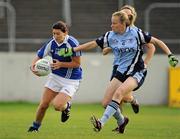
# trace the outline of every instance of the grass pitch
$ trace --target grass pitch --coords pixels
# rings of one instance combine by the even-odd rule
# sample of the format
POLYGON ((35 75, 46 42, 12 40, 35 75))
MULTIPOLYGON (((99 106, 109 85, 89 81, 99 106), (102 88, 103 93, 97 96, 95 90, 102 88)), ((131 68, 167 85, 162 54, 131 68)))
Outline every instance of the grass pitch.
POLYGON ((31 124, 34 119, 37 106, 37 104, 19 103, 0 103, 0 139, 118 139, 122 138, 123 139, 180 139, 180 109, 176 108, 170 108, 163 106, 140 106, 140 114, 134 114, 130 106, 125 104, 124 109, 124 113, 129 117, 130 121, 126 129, 124 134, 118 134, 111 131, 112 129, 116 127, 116 121, 112 118, 107 123, 99 133, 94 132, 91 124, 89 119, 92 114, 96 115, 97 117, 101 116, 104 110, 99 104, 76 104, 72 105, 71 118, 65 123, 61 123, 59 119, 61 114, 57 112, 51 107, 49 108, 46 114, 42 125, 39 133, 27 133, 27 129, 31 124))

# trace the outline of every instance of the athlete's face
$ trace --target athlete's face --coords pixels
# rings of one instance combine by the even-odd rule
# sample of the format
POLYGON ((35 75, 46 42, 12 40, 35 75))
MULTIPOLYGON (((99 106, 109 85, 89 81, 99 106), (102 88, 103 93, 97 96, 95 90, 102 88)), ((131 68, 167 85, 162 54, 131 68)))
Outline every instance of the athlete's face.
POLYGON ((119 33, 123 33, 124 32, 126 27, 125 24, 121 23, 119 17, 120 16, 112 16, 111 23, 112 32, 113 31, 119 33))
POLYGON ((63 32, 59 29, 54 29, 52 30, 53 36, 58 43, 62 43, 63 42, 66 35, 67 34, 63 32))

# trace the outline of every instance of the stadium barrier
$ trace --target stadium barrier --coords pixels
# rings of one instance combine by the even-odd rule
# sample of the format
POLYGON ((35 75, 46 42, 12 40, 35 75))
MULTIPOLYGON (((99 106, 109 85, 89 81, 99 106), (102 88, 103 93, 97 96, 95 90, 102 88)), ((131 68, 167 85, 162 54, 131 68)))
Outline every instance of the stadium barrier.
MULTIPOLYGON (((0 53, 0 60, 1 58, 0 65, 0 101, 20 101, 39 102, 40 98, 42 94, 43 88, 44 82, 45 84, 46 77, 42 77, 42 78, 34 76, 29 69, 32 60, 36 53, 0 53)), ((92 103, 101 102, 104 95, 104 92, 109 81, 112 69, 112 55, 102 56, 102 53, 83 53, 82 59, 83 77, 80 87, 74 98, 73 102, 78 103, 92 103)), ((169 95, 168 86, 168 71, 169 67, 168 63, 168 59, 166 55, 155 55, 152 60, 148 68, 148 74, 143 86, 138 90, 134 94, 137 98, 141 104, 156 105, 168 104, 168 93, 169 95)), ((180 59, 180 55, 178 55, 178 59, 180 59)), ((180 78, 180 76, 176 77, 180 78)))

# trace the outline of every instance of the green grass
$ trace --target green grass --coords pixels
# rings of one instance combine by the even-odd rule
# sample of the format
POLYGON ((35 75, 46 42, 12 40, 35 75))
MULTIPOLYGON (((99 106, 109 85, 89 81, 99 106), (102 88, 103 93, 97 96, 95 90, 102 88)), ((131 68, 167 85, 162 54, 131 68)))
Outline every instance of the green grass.
POLYGON ((170 108, 163 106, 141 106, 140 113, 136 114, 133 113, 130 106, 126 105, 124 108, 124 113, 131 119, 126 129, 125 134, 121 134, 113 133, 111 130, 116 127, 115 120, 111 119, 104 127, 101 132, 95 133, 92 129, 89 119, 92 114, 94 114, 99 117, 101 116, 104 110, 100 105, 96 104, 75 104, 72 106, 71 117, 67 123, 61 123, 59 120, 59 113, 55 111, 52 107, 49 108, 44 119, 42 126, 39 133, 27 133, 27 129, 31 124, 35 116, 37 104, 20 103, 0 103, 0 139, 180 139, 180 109, 174 108, 170 108))

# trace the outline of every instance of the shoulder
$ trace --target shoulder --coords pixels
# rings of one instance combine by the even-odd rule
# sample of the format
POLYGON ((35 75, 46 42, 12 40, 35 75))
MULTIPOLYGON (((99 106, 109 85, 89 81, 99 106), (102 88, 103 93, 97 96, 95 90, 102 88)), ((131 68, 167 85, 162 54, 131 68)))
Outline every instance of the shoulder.
POLYGON ((54 38, 51 38, 49 39, 41 46, 46 47, 47 47, 52 45, 54 41, 54 38))
POLYGON ((79 44, 78 40, 72 36, 68 36, 67 42, 72 46, 78 46, 79 44))
POLYGON ((108 32, 108 37, 110 38, 116 36, 117 34, 115 32, 111 31, 108 32))
POLYGON ((143 31, 139 28, 135 26, 133 26, 131 27, 130 28, 131 35, 132 34, 136 36, 141 32, 143 31))
POLYGON ((45 43, 47 46, 47 44, 51 44, 54 40, 54 38, 52 38, 48 39, 45 43))

